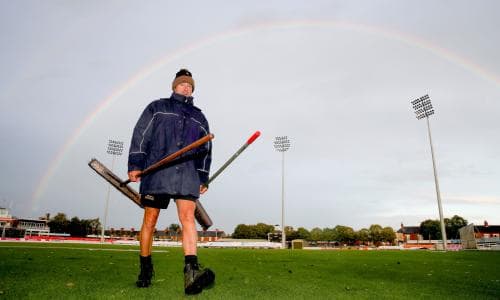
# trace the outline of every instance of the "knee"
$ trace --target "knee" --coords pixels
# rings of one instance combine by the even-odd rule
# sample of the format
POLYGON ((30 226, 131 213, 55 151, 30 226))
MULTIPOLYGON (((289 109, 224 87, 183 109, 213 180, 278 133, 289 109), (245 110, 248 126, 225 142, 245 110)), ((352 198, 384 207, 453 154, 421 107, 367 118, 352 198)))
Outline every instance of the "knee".
POLYGON ((156 222, 152 220, 144 220, 143 224, 143 228, 145 228, 147 230, 153 230, 155 228, 156 222))
POLYGON ((156 225, 157 220, 157 216, 153 215, 146 215, 146 216, 143 221, 143 227, 148 230, 154 230, 154 229, 156 225))
POLYGON ((183 226, 189 225, 190 224, 194 224, 194 212, 186 211, 182 212, 180 212, 179 215, 180 222, 181 222, 183 226))

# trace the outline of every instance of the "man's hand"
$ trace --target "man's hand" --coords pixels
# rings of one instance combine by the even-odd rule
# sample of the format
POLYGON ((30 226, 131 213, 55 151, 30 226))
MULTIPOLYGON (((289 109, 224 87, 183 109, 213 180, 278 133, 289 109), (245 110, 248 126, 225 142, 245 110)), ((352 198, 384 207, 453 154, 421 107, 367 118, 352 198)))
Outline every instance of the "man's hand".
POLYGON ((200 194, 204 194, 208 189, 208 188, 207 186, 202 184, 201 186, 200 184, 200 194))
POLYGON ((136 182, 140 181, 140 174, 143 172, 139 170, 136 170, 128 172, 128 176, 130 181, 132 182, 136 182))

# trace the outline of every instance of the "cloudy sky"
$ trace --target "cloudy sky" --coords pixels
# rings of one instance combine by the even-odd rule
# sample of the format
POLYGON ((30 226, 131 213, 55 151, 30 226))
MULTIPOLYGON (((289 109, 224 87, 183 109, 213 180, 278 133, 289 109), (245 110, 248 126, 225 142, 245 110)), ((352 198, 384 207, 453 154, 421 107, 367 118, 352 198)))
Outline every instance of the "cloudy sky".
MULTIPOLYGON (((0 111, 1 157, 0 206, 10 208, 12 216, 36 218, 47 213, 65 212, 69 217, 103 218, 108 186, 86 165, 93 156, 111 167, 113 158, 105 152, 108 139, 123 140, 127 153, 132 130, 143 108, 152 100, 170 95, 173 76, 181 66, 191 70, 196 81, 195 102, 205 113, 215 134, 213 172, 258 129, 263 135, 216 180, 201 200, 218 228, 231 233, 237 224, 281 224, 281 154, 273 149, 274 136, 289 135, 292 146, 285 156, 286 225, 309 228, 348 225, 357 230, 377 223, 383 226, 418 225, 422 220, 439 218, 426 122, 415 118, 410 101, 428 93, 436 112, 430 119, 445 218, 459 215, 476 224, 500 224, 500 58, 500 3, 494 1, 213 1, 0 1, 0 111)), ((130 201, 114 191, 110 194, 109 227, 140 227, 143 213, 130 201)), ((174 208, 161 213, 158 229, 178 222, 174 208)), ((125 178, 128 153, 115 159, 114 172, 125 178)))

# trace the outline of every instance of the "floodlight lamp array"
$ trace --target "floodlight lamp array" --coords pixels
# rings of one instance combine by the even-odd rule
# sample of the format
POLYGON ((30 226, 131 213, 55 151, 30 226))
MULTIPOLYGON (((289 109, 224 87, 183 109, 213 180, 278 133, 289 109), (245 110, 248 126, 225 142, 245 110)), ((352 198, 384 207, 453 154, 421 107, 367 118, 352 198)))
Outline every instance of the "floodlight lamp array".
POLYGON ((411 104, 412 104, 415 111, 416 117, 417 119, 421 119, 427 117, 434 114, 434 110, 432 106, 431 101, 428 95, 426 95, 412 101, 411 104))
POLYGON ((122 155, 124 143, 122 141, 110 140, 109 139, 108 144, 107 153, 113 155, 122 155))
POLYGON ((277 136, 279 137, 275 137, 274 146, 276 150, 280 152, 284 152, 288 150, 290 147, 291 146, 288 136, 277 136))

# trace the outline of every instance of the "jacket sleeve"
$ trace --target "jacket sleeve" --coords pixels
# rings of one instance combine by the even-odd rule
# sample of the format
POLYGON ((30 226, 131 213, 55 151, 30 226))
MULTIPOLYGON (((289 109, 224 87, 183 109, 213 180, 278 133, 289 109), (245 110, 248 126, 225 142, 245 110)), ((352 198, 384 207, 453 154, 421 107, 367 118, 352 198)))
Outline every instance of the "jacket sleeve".
POLYGON ((134 128, 129 152, 128 165, 128 171, 139 170, 145 170, 146 159, 150 149, 150 144, 152 133, 154 114, 151 104, 146 107, 139 119, 134 128))
MULTIPOLYGON (((205 185, 208 182, 210 169, 212 158, 212 143, 213 142, 209 141, 199 148, 198 154, 195 160, 195 165, 198 172, 201 184, 205 185)), ((201 134, 200 138, 210 133, 208 123, 205 119, 202 125, 200 125, 202 134, 201 134)))

